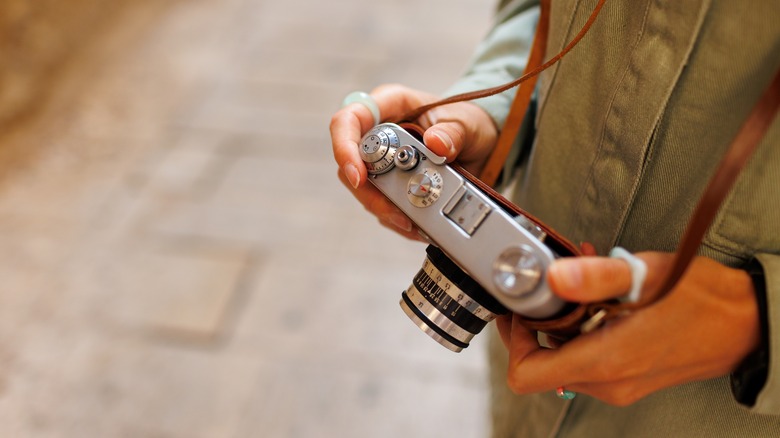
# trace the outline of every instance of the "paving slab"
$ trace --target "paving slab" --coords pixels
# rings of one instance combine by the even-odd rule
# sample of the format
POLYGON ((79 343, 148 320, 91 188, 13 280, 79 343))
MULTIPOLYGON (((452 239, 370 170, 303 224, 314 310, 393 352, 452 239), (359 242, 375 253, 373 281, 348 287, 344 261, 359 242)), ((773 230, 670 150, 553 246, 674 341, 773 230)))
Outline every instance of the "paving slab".
POLYGON ((0 436, 51 437, 338 437, 443 436, 478 437, 487 435, 485 340, 479 337, 459 356, 444 349, 419 331, 400 310, 397 302, 424 258, 424 245, 400 238, 384 228, 355 201, 337 179, 328 132, 330 118, 347 92, 392 80, 439 93, 458 75, 487 25, 491 5, 478 0, 374 1, 195 0, 133 3, 60 71, 32 118, 0 136, 0 246, 0 423, 0 436))

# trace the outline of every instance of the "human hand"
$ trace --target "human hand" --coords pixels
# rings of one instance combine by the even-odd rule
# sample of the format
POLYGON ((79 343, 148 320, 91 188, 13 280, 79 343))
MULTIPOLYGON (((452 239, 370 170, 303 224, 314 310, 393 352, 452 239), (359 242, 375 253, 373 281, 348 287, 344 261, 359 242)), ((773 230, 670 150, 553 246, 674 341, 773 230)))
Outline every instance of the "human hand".
MULTIPOLYGON (((372 185, 366 183, 368 175, 366 167, 358 154, 358 146, 363 134, 373 127, 373 117, 369 109, 360 104, 350 104, 333 115, 330 128, 334 156, 339 166, 339 178, 365 208, 377 217, 383 225, 409 238, 421 240, 410 219, 406 216, 372 185)), ((425 131, 424 142, 430 150, 451 162, 457 159, 469 171, 477 174, 484 164, 497 139, 497 128, 487 113, 475 104, 462 102, 435 108, 424 114, 417 122, 425 131)), ((375 101, 384 119, 395 119, 420 106, 438 100, 437 96, 398 85, 383 85, 369 93, 375 101)))
MULTIPOLYGON (((524 328, 510 316, 499 319, 497 323, 502 338, 509 351, 508 386, 518 394, 552 391, 563 385, 567 390, 590 395, 612 405, 625 406, 663 388, 725 375, 734 370, 747 355, 758 347, 760 335, 758 309, 751 279, 744 271, 730 268, 705 257, 696 257, 676 287, 660 300, 627 316, 612 321, 596 331, 582 335, 555 349, 543 349, 538 344, 535 334, 524 328)), ((595 302, 624 295, 630 288, 631 276, 628 264, 622 260, 598 257, 560 258, 549 269, 548 280, 554 293, 571 302, 595 302)), ((671 267, 673 254, 646 251, 635 255, 647 263, 648 271, 642 292, 643 296, 658 294, 665 274, 671 267)))

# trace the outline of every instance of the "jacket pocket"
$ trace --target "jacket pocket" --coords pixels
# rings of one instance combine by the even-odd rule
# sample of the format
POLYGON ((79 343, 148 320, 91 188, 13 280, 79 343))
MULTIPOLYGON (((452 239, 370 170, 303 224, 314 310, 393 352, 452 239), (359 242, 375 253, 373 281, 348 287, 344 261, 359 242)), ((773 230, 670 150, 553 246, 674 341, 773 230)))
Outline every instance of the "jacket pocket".
POLYGON ((756 252, 780 254, 780 124, 776 120, 741 174, 732 190, 723 203, 703 243, 713 248, 748 260, 756 252))

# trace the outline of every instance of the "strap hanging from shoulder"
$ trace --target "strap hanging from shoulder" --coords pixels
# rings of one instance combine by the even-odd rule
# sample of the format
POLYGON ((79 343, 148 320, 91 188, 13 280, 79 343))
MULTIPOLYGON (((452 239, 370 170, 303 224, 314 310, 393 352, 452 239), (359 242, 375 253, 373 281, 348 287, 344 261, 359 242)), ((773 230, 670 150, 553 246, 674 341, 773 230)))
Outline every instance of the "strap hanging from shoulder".
POLYGON ((487 89, 474 91, 453 96, 422 106, 402 116, 400 121, 414 121, 424 113, 436 107, 453 103, 473 100, 498 94, 515 87, 519 86, 506 121, 502 129, 497 143, 480 175, 480 180, 490 186, 495 184, 525 117, 536 82, 539 74, 559 61, 578 44, 590 29, 607 0, 599 0, 586 23, 577 35, 557 54, 543 63, 549 32, 550 0, 540 0, 540 16, 528 62, 522 76, 508 83, 487 89))
POLYGON ((540 16, 528 62, 522 76, 530 76, 527 80, 520 84, 514 98, 504 126, 503 126, 495 147, 485 164, 480 175, 480 179, 489 186, 495 186, 509 154, 519 132, 523 121, 527 115, 531 100, 539 76, 537 72, 534 76, 529 75, 537 70, 541 71, 540 67, 546 50, 549 31, 550 0, 542 0, 540 16))

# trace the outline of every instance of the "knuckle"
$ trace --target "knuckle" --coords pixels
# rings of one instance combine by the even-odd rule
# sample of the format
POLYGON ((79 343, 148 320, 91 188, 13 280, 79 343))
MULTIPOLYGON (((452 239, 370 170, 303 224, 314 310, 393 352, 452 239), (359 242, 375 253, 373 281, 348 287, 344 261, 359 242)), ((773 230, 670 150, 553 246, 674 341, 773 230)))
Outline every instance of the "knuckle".
POLYGON ((506 380, 507 385, 510 390, 514 393, 519 395, 523 393, 522 390, 522 386, 519 380, 513 373, 509 373, 506 380))
POLYGON ((630 266, 627 261, 611 259, 610 262, 603 265, 603 270, 599 272, 600 276, 594 280, 601 282, 616 279, 625 280, 620 282, 621 283, 625 282, 625 285, 621 284, 621 286, 630 286, 630 266))
POLYGON ((364 206, 370 213, 378 217, 383 218, 388 215, 387 208, 387 201, 381 196, 370 196, 364 206))
POLYGON ((592 366, 592 373, 593 381, 600 382, 604 382, 620 380, 628 378, 634 375, 634 366, 629 363, 626 358, 619 355, 609 353, 601 356, 599 360, 592 366))
POLYGON ((365 209, 369 212, 377 216, 380 216, 376 213, 377 211, 377 205, 379 201, 378 199, 374 198, 370 198, 370 199, 363 203, 365 209))
POLYGON ((331 116, 330 127, 331 131, 335 127, 343 124, 348 122, 350 115, 345 109, 341 109, 335 113, 331 116))
POLYGON ((602 401, 608 404, 619 407, 624 407, 632 405, 642 398, 638 391, 634 387, 633 385, 623 384, 617 386, 607 394, 598 398, 602 401))
POLYGON ((621 367, 621 372, 619 377, 624 378, 631 378, 631 377, 647 375, 651 373, 654 367, 654 361, 647 359, 638 359, 636 358, 629 363, 624 363, 621 367))
POLYGON ((620 367, 616 366, 614 356, 606 356, 597 361, 591 368, 594 381, 607 381, 616 378, 620 371, 620 367))
POLYGON ((520 375, 520 373, 514 372, 511 370, 507 373, 506 382, 507 386, 512 392, 519 395, 527 393, 526 386, 525 382, 520 375))
POLYGON ((465 126, 461 122, 457 122, 450 125, 450 134, 454 144, 459 146, 463 146, 466 142, 467 134, 465 126))

